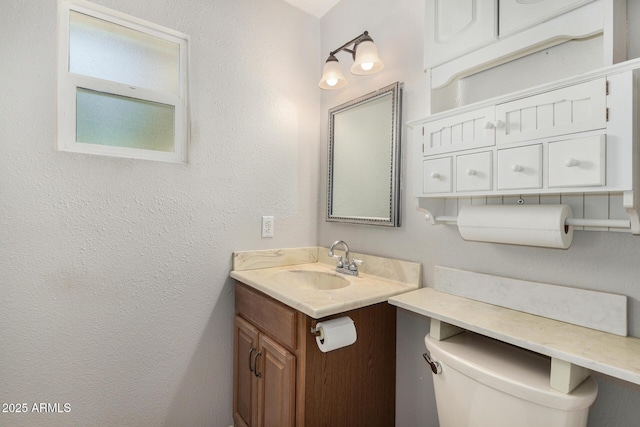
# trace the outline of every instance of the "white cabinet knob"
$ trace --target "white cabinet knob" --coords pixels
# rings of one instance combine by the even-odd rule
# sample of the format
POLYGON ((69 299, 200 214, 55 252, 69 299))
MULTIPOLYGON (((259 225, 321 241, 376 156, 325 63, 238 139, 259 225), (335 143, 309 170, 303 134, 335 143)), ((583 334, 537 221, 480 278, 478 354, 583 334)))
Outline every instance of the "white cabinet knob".
POLYGON ((564 162, 564 165, 567 167, 575 167, 579 165, 580 163, 579 161, 574 158, 569 158, 568 160, 564 162))
POLYGON ((440 174, 436 172, 432 172, 430 175, 431 178, 434 179, 438 179, 442 176, 440 174))
POLYGON ((490 130, 491 129, 504 127, 506 123, 500 120, 498 120, 494 123, 493 123, 489 121, 486 122, 484 126, 484 129, 490 130))
POLYGON ((466 173, 469 176, 473 176, 477 174, 477 171, 473 169, 468 169, 467 168, 466 173))
POLYGON ((524 171, 524 167, 518 164, 514 164, 511 169, 512 169, 512 171, 517 173, 518 172, 522 172, 524 171))

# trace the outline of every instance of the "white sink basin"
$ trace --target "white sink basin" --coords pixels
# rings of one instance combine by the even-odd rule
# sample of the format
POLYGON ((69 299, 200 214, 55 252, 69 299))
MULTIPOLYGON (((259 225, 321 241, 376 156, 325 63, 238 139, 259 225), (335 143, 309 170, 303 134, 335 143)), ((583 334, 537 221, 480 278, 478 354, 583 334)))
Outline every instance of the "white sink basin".
POLYGON ((300 270, 287 270, 278 273, 278 276, 281 276, 281 280, 286 281, 287 285, 296 287, 300 289, 319 290, 333 290, 343 288, 350 285, 350 281, 346 278, 341 276, 337 273, 324 272, 320 271, 300 270))

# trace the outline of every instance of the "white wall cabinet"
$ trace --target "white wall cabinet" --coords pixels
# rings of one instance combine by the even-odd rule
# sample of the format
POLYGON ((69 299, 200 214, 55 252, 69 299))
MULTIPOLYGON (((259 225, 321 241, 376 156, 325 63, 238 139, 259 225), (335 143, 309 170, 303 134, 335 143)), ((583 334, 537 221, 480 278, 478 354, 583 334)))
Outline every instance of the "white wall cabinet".
POLYGON ((559 203, 561 198, 575 205, 574 214, 597 210, 606 212, 609 219, 620 220, 620 212, 631 216, 631 230, 640 234, 640 226, 636 215, 639 167, 637 150, 638 104, 637 86, 640 78, 640 60, 633 60, 582 75, 437 114, 409 123, 422 143, 421 193, 417 194, 421 208, 429 210, 427 206, 439 206, 430 220, 435 221, 438 214, 447 217, 458 215, 454 203, 510 203, 518 200, 559 203), (607 206, 592 209, 585 195, 594 194, 600 201, 604 192, 607 206), (622 203, 624 208, 616 207, 613 203, 622 203), (440 200, 436 205, 428 200, 440 200))
POLYGON ((498 35, 498 0, 426 0, 427 31, 425 60, 427 68, 431 68, 472 51, 496 40, 498 35))
POLYGON ((613 63, 613 53, 608 53, 621 43, 621 37, 614 37, 614 22, 620 23, 626 15, 626 2, 615 0, 425 0, 425 68, 431 70, 431 88, 443 87, 457 77, 463 77, 572 39, 579 39, 607 32, 607 38, 603 44, 605 49, 605 66, 613 63), (616 19, 602 19, 609 14, 615 15, 616 19))
POLYGON ((499 25, 500 37, 504 37, 517 32, 525 30, 539 23, 546 21, 592 1, 594 0, 499 0, 499 25))

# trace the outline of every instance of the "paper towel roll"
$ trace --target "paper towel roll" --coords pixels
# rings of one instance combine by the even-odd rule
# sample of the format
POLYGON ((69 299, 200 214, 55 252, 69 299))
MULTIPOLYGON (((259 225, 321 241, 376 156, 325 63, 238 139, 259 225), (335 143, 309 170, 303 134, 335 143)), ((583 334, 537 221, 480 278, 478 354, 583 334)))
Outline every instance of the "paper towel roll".
POLYGON ((318 322, 316 325, 316 329, 321 333, 316 338, 317 345, 322 352, 327 352, 354 344, 357 338, 356 330, 353 321, 350 317, 346 316, 322 322, 318 322))
POLYGON ((566 219, 572 217, 571 208, 567 205, 469 205, 461 208, 458 217, 457 224, 462 238, 466 240, 566 249, 571 245, 573 234, 573 227, 565 225, 566 219))

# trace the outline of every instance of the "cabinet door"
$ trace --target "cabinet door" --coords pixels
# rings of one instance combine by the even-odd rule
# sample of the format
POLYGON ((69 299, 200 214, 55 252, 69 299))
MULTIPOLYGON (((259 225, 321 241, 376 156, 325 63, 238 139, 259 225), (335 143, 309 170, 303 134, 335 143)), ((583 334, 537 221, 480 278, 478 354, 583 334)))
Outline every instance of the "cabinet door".
POLYGON ((257 367, 260 380, 258 405, 259 419, 258 427, 293 427, 295 423, 295 356, 267 336, 261 334, 259 347, 261 353, 257 367))
POLYGON ((497 105, 495 109, 496 121, 496 144, 504 144, 606 128, 606 78, 601 78, 505 103, 497 105))
POLYGON ((236 427, 240 427, 253 426, 257 425, 258 413, 257 396, 258 398, 258 377, 254 375, 253 368, 254 358, 258 350, 259 338, 259 331, 254 327, 239 316, 235 316, 234 329, 234 383, 233 416, 236 427))
POLYGON ((487 108, 483 108, 473 111, 433 121, 425 124, 423 128, 423 134, 424 154, 425 156, 487 146, 495 145, 495 110, 493 106, 487 108))
POLYGON ((426 23, 425 64, 426 68, 431 68, 453 59, 491 42, 497 38, 497 0, 426 0, 426 23))
POLYGON ((500 37, 507 36, 553 18, 594 0, 499 0, 499 33, 500 37))

